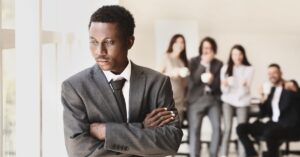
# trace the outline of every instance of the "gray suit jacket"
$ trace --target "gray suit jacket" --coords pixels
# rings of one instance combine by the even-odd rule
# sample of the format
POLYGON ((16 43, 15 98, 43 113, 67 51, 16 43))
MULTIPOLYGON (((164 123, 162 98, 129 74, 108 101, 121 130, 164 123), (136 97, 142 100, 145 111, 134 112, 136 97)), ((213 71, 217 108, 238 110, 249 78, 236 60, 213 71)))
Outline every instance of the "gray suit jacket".
MULTIPOLYGON (((205 90, 205 83, 202 82, 201 78, 201 74, 205 72, 205 70, 206 70, 204 66, 200 64, 200 57, 198 56, 193 58, 192 58, 189 63, 189 67, 191 74, 189 77, 188 84, 188 94, 187 96, 189 105, 190 104, 192 104, 197 101, 197 99, 203 95, 205 90)), ((215 99, 220 99, 221 92, 220 87, 220 71, 223 65, 221 61, 217 59, 213 59, 211 62, 210 67, 210 72, 213 74, 214 78, 213 82, 208 86, 210 87, 212 94, 217 98, 215 99)))
POLYGON ((120 111, 112 91, 102 70, 96 65, 77 74, 64 81, 62 85, 62 101, 64 109, 63 119, 64 123, 65 142, 68 154, 71 157, 111 157, 115 156, 122 157, 145 156, 163 156, 176 153, 180 144, 182 136, 182 132, 179 126, 179 120, 177 115, 174 121, 164 126, 153 129, 143 128, 142 123, 148 113, 154 109, 160 107, 166 107, 170 110, 176 111, 174 104, 173 95, 169 78, 158 73, 150 69, 138 66, 132 63, 132 68, 130 84, 129 109, 130 114, 129 123, 123 123, 120 111), (106 137, 105 141, 101 141, 93 137, 89 134, 89 125, 94 122, 106 123, 106 137))

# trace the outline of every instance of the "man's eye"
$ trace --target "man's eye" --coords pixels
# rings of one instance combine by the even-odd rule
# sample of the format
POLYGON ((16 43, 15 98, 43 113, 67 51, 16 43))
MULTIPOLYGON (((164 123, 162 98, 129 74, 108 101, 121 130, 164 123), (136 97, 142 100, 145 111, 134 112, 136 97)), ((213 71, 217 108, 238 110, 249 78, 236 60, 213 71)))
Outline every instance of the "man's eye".
POLYGON ((107 46, 111 46, 115 43, 111 40, 108 40, 103 43, 107 46))

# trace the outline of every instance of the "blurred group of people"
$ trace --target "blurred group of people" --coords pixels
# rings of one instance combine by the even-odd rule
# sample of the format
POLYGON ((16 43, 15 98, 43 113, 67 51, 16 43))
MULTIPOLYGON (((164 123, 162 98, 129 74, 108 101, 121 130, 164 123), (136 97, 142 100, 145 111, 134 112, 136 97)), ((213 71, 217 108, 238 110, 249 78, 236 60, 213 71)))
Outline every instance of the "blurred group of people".
POLYGON ((235 114, 238 125, 236 129, 239 138, 238 157, 258 156, 258 155, 249 136, 265 140, 267 144, 268 151, 263 156, 270 157, 279 157, 279 147, 283 140, 294 138, 300 130, 300 92, 298 84, 295 80, 285 80, 282 76, 282 71, 279 65, 274 63, 269 65, 268 70, 269 83, 264 85, 260 88, 261 93, 260 114, 257 121, 253 123, 248 123, 249 115, 249 107, 252 103, 251 86, 254 74, 254 69, 247 58, 246 51, 243 46, 238 44, 233 46, 230 51, 227 63, 223 64, 220 60, 216 58, 217 50, 217 43, 212 37, 206 37, 200 42, 199 49, 199 55, 192 58, 188 61, 186 53, 186 44, 184 36, 180 34, 177 34, 172 37, 165 55, 160 70, 162 73, 170 77, 175 103, 181 122, 184 118, 182 113, 187 112, 187 117, 189 125, 189 129, 190 157, 199 157, 200 153, 201 143, 200 138, 202 121, 204 116, 208 116, 212 127, 212 133, 210 145, 210 157, 215 157, 219 156, 224 157, 228 156, 229 143, 232 129, 233 117, 235 114), (260 120, 265 116, 269 117, 269 121, 264 121, 260 120), (221 129, 221 122, 223 122, 224 130, 221 129))

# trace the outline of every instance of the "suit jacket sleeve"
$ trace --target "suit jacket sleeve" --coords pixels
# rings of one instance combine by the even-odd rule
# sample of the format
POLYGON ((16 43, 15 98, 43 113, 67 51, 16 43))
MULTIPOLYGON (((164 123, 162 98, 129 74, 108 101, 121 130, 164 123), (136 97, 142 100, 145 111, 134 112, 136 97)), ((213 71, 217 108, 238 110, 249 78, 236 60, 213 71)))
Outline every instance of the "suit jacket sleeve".
MULTIPOLYGON (((215 61, 214 69, 211 70, 212 74, 213 74, 214 78, 211 84, 209 84, 209 86, 214 94, 220 94, 221 92, 220 86, 221 88, 220 73, 222 72, 220 72, 223 65, 221 62, 219 62, 215 61)), ((212 64, 211 66, 213 66, 212 64)))
POLYGON ((192 86, 197 86, 201 84, 204 84, 201 79, 201 74, 205 72, 205 67, 200 65, 200 60, 197 58, 193 58, 190 62, 189 67, 190 71, 191 71, 189 79, 189 82, 193 84, 192 86))
MULTIPOLYGON (((119 152, 123 154, 129 154, 141 156, 164 156, 176 153, 180 144, 182 136, 182 132, 179 126, 179 120, 177 115, 174 121, 164 126, 152 129, 139 127, 140 125, 129 123, 106 123, 106 136, 104 148, 108 150, 119 152)), ((171 85, 170 81, 168 77, 163 77, 165 78, 161 83, 160 88, 157 93, 157 107, 167 107, 168 109, 176 111, 174 103, 171 85)))
POLYGON ((260 109, 258 117, 260 119, 265 117, 268 116, 268 110, 269 106, 267 105, 269 105, 267 101, 264 102, 260 104, 259 105, 259 109, 260 109))
POLYGON ((63 114, 64 127, 65 141, 66 146, 69 157, 88 157, 95 156, 92 154, 97 154, 98 152, 105 151, 103 148, 104 144, 104 141, 100 141, 94 138, 89 135, 89 122, 85 108, 84 104, 80 97, 72 87, 70 83, 64 82, 62 85, 62 97, 61 97, 64 109, 63 114))

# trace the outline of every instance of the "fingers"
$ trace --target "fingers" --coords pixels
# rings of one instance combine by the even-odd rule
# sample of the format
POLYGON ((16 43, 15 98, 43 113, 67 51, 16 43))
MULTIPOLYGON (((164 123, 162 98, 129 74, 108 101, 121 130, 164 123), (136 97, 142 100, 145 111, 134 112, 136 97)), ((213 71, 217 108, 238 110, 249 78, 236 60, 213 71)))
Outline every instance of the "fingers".
POLYGON ((90 125, 90 133, 92 136, 96 136, 97 128, 97 123, 93 123, 91 124, 90 125))
POLYGON ((174 112, 172 111, 165 111, 157 113, 154 117, 151 118, 152 122, 159 120, 159 118, 163 117, 164 116, 171 115, 175 116, 174 112))
POLYGON ((163 125, 171 121, 172 120, 174 120, 176 115, 175 114, 173 111, 167 111, 167 108, 159 108, 155 109, 150 113, 146 115, 146 118, 145 118, 143 123, 145 128, 154 128, 159 126, 160 124, 163 125))
POLYGON ((167 124, 175 119, 174 117, 170 117, 168 118, 163 121, 158 125, 159 127, 164 125, 167 124))
POLYGON ((90 135, 94 136, 95 137, 100 140, 104 140, 105 138, 106 129, 106 125, 103 123, 93 123, 91 124, 90 125, 90 135))
POLYGON ((152 117, 158 113, 163 111, 167 111, 167 108, 158 108, 154 109, 150 114, 147 115, 150 117, 152 117))
POLYGON ((152 122, 152 125, 156 127, 163 121, 166 121, 164 120, 168 119, 172 117, 175 117, 175 114, 168 114, 166 115, 160 116, 159 118, 152 122))
POLYGON ((161 122, 164 122, 169 119, 175 119, 175 115, 173 111, 166 111, 158 113, 157 113, 154 117, 149 120, 150 122, 150 126, 153 127, 158 127, 161 122))

